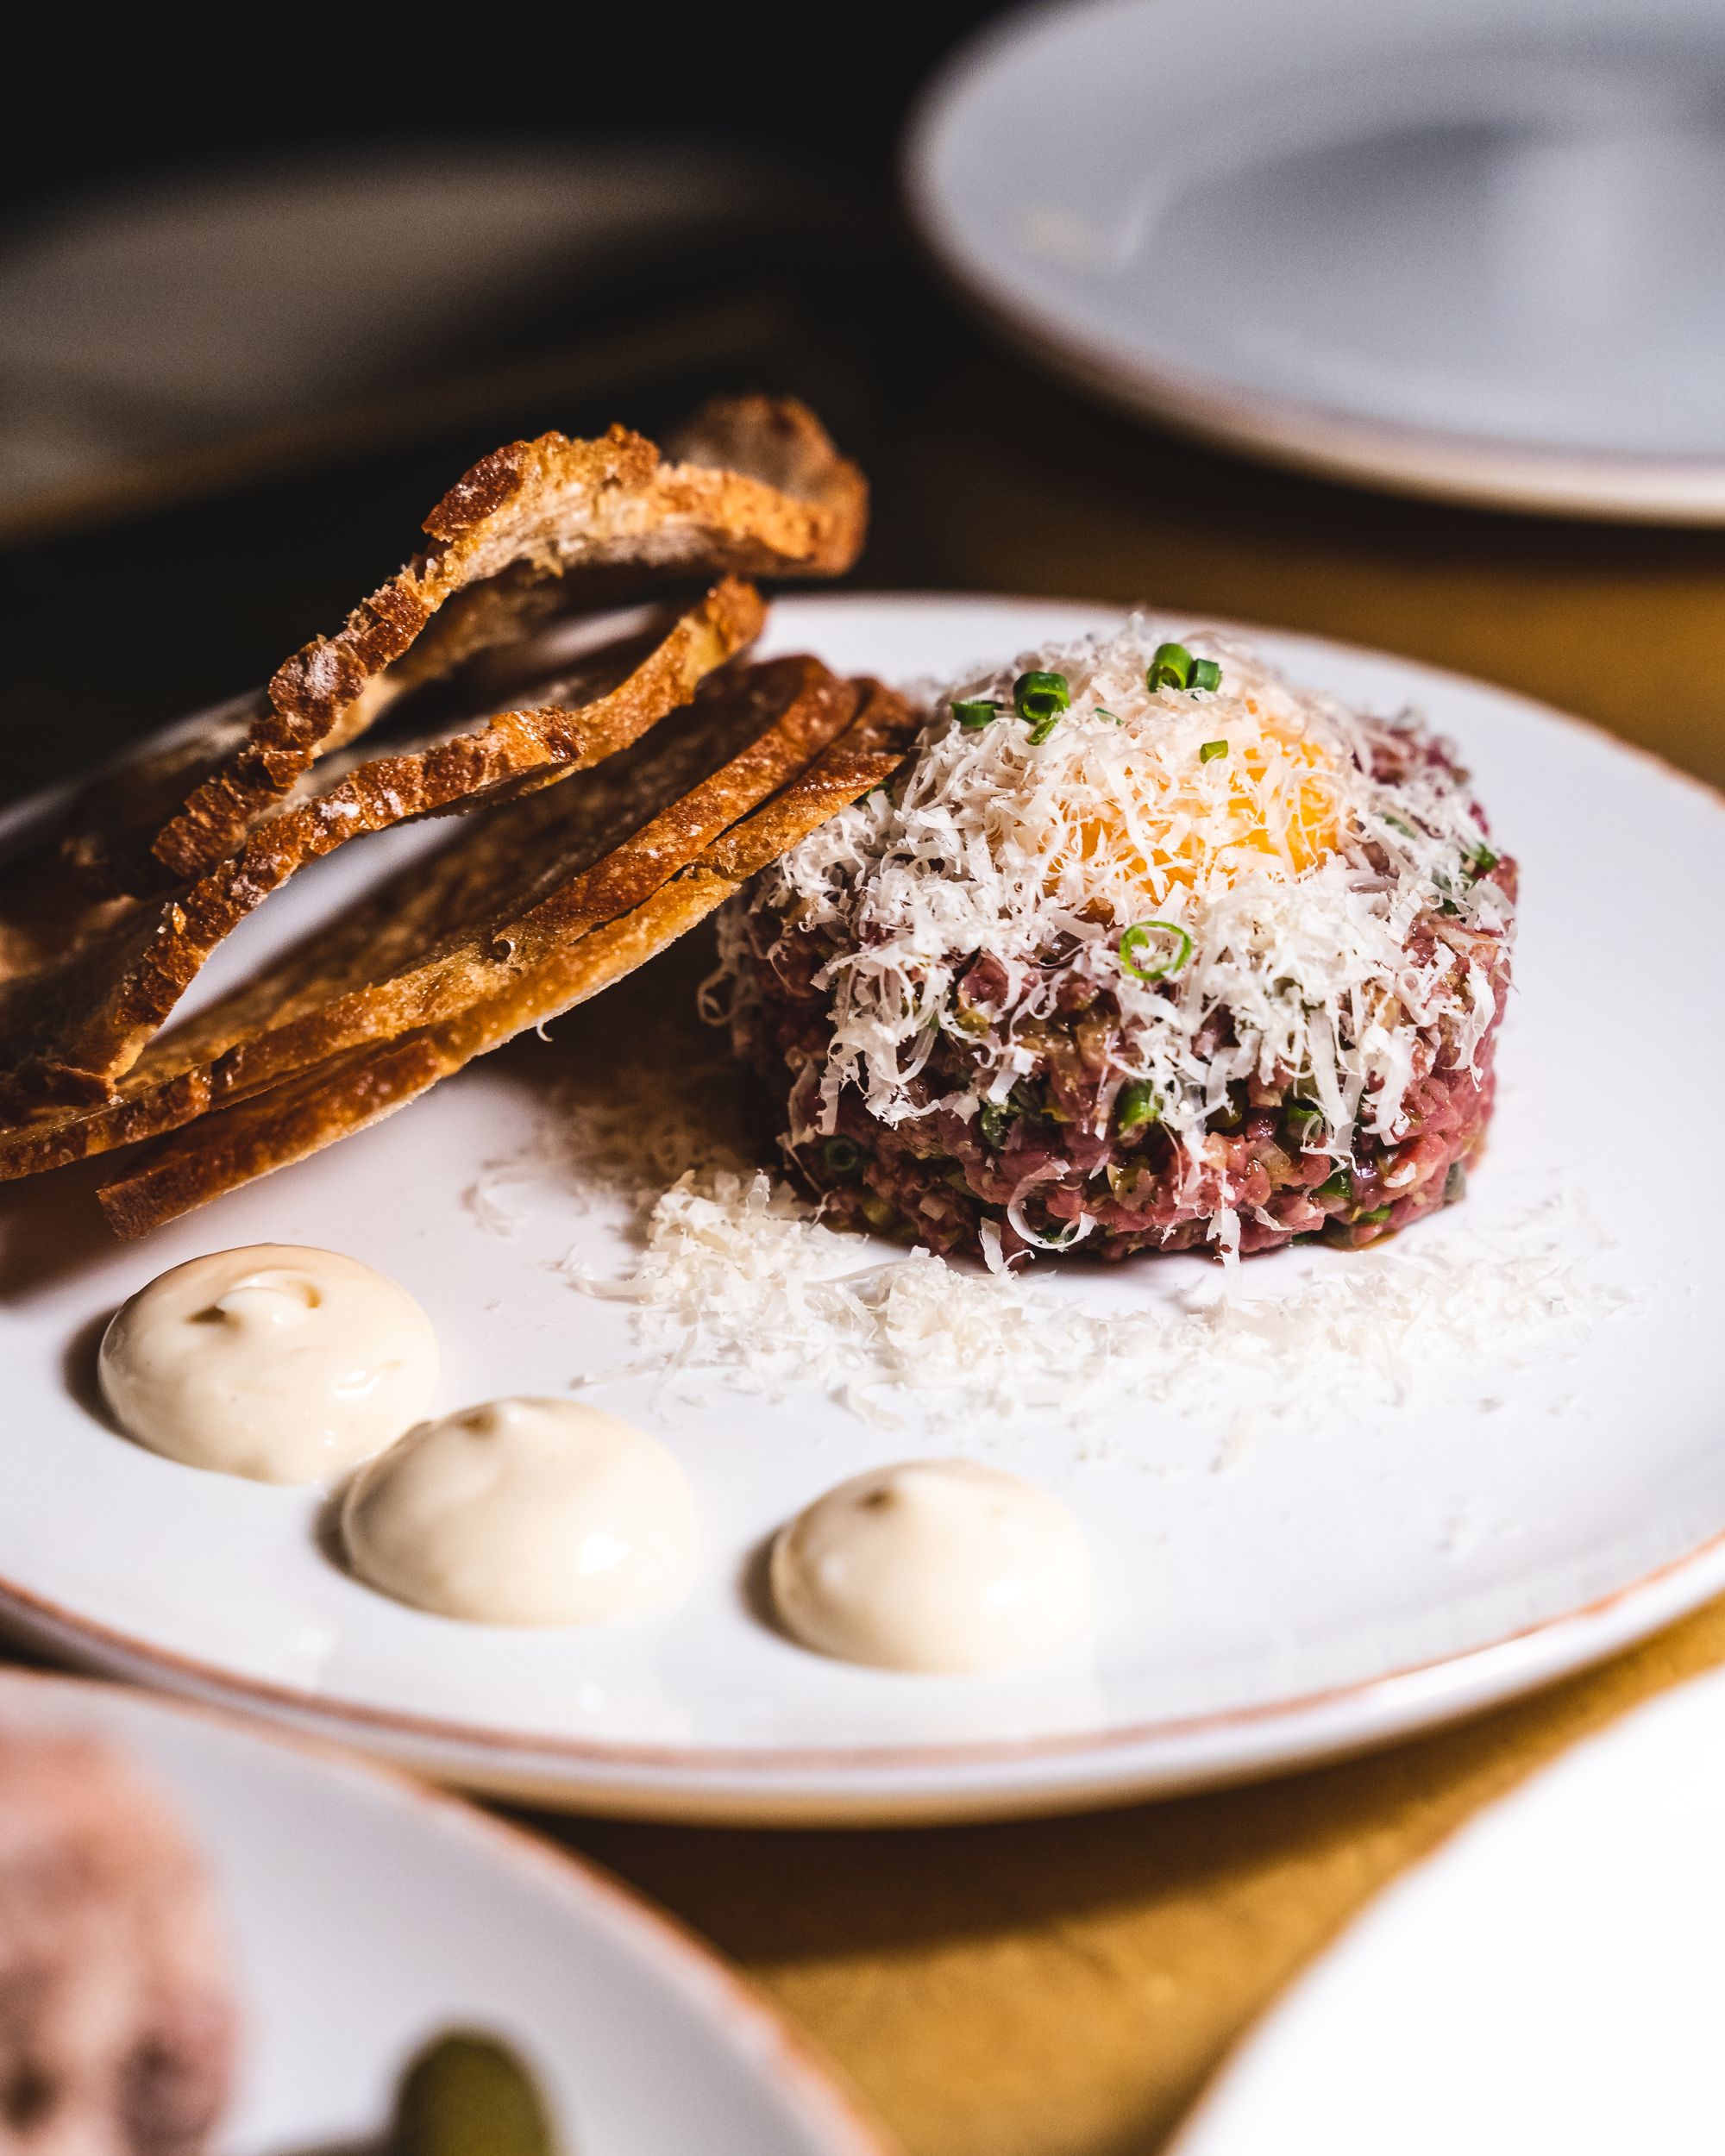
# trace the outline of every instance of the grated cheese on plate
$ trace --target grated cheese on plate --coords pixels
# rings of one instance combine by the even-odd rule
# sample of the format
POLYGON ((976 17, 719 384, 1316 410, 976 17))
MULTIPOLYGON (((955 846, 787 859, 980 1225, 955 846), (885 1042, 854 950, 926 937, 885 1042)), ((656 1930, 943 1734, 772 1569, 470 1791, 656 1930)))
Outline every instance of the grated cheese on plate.
POLYGON ((858 1238, 823 1225, 812 1206, 765 1173, 712 1168, 689 1170, 652 1207, 644 1255, 624 1278, 604 1281, 575 1264, 565 1269, 582 1291, 634 1303, 642 1360, 587 1382, 649 1372, 706 1375, 744 1390, 783 1399, 801 1386, 819 1388, 877 1424, 917 1420, 939 1427, 1060 1409, 1070 1415, 1149 1402, 1186 1412, 1210 1408, 1248 1372, 1274 1379, 1263 1404, 1273 1414, 1301 1413, 1350 1390, 1397 1401, 1443 1363, 1509 1363, 1572 1350, 1625 1299, 1583 1276, 1568 1256, 1577 1245, 1578 1216, 1561 1201, 1537 1209, 1498 1247, 1472 1230, 1433 1233, 1412 1252, 1325 1253, 1332 1269, 1277 1294, 1245 1294, 1213 1279, 1195 1294, 1121 1312, 1088 1311, 1043 1282, 953 1263, 921 1249, 883 1257, 858 1238))

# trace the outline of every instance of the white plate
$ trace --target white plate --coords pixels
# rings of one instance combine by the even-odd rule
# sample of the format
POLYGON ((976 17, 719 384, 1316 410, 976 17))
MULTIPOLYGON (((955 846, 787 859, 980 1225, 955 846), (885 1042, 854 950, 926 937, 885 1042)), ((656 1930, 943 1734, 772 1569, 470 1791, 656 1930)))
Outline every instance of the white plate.
POLYGON ((599 1872, 451 1800, 353 1760, 129 1689, 0 1672, 0 1726, 91 1734, 119 1745, 163 1789, 211 1869, 229 1922, 245 2021, 238 2099, 218 2138, 231 2156, 372 2147, 386 2123, 399 2071, 422 2043, 457 2026, 489 2031, 518 2047, 543 2088, 568 2156, 890 2156, 888 2149, 764 2004, 704 1947, 599 1872))
POLYGON ((910 138, 906 170, 913 207, 933 248, 974 299, 1034 352, 1115 402, 1273 458, 1401 490, 1595 517, 1725 521, 1725 405, 1718 393, 1717 354, 1725 335, 1725 18, 1711 0, 1099 0, 1015 16, 960 53, 928 94, 910 138))
POLYGON ((1401 2156, 1522 2156, 1530 2149, 1562 2150, 1565 2156, 1619 2156, 1626 2148, 1711 2156, 1719 2147, 1717 2036, 1725 2006, 1725 1857, 1718 1830, 1720 1788, 1725 1784, 1725 1676, 1716 1672, 1640 1708, 1490 1810, 1377 1901, 1274 2010, 1225 2071, 1169 2156, 1377 2156, 1391 2147, 1401 2156))
MULTIPOLYGON (((263 1239, 332 1244, 383 1269, 427 1306, 446 1346, 446 1402, 562 1388, 631 1356, 630 1312, 577 1294, 555 1266, 568 1253, 611 1276, 630 1262, 624 1227, 549 1145, 553 1077, 605 1064, 607 1005, 474 1069, 378 1128, 128 1248, 107 1240, 76 1171, 0 1193, 0 1345, 9 1395, 0 1428, 0 1608, 57 1650, 106 1670, 267 1711, 448 1777, 576 1806, 681 1816, 874 1820, 1052 1809, 1253 1774, 1436 1721, 1597 1658, 1725 1588, 1725 1457, 1711 1320, 1725 1294, 1725 1254, 1710 1206, 1669 1194, 1656 1121, 1672 1118, 1680 1163, 1704 1146, 1709 1074, 1725 1066, 1716 934, 1725 802, 1582 725, 1496 691, 1383 656, 1269 633, 1255 639, 1296 676, 1383 709, 1416 703, 1460 743, 1499 832, 1524 863, 1524 918, 1493 1144, 1466 1205, 1376 1255, 1293 1250, 1244 1268, 1250 1292, 1280 1295, 1314 1267, 1397 1265, 1455 1225, 1521 1248, 1528 1214, 1557 1190, 1584 1197, 1597 1227, 1575 1241, 1587 1277, 1637 1297, 1571 1360, 1541 1352, 1521 1369, 1457 1368, 1404 1407, 1339 1392, 1308 1419, 1271 1423, 1221 1472, 1234 1420, 1157 1413, 1075 1430, 1058 1414, 944 1433, 879 1430, 808 1389, 775 1404, 721 1389, 689 1408, 643 1377, 596 1396, 664 1435, 687 1466, 706 1525, 708 1563, 693 1598, 668 1619, 537 1635, 461 1626, 405 1609, 357 1585, 320 1549, 318 1497, 186 1470, 114 1437, 68 1389, 104 1313, 160 1268, 199 1252, 263 1239), (1095 1659, 1010 1681, 911 1677, 850 1667, 803 1651, 762 1624, 750 1602, 750 1565, 767 1534, 818 1491, 869 1464, 928 1450, 974 1451, 1027 1472, 1070 1501, 1095 1550, 1105 1612, 1095 1659), (498 1213, 470 1200, 488 1162, 518 1163, 498 1213)), ((1055 602, 856 597, 781 601, 771 640, 898 678, 961 667, 1120 617, 1055 602)), ((215 981, 342 898, 354 874, 426 837, 409 831, 333 857, 272 904, 211 971, 215 981)), ((1060 1276, 1061 1292, 1111 1308, 1215 1279, 1198 1258, 1060 1276)))

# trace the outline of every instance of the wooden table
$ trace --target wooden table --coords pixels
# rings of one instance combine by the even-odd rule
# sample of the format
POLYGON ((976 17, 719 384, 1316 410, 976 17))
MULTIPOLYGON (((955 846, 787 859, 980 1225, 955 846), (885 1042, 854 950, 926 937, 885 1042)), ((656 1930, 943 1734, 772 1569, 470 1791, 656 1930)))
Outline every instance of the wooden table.
MULTIPOLYGON (((315 463, 128 525, 28 543, 0 583, 15 664, 13 791, 72 734, 91 748, 252 680, 397 561, 401 535, 465 458, 517 427, 655 417, 695 379, 804 388, 870 466, 877 486, 876 531, 862 581, 1148 601, 1198 617, 1220 614, 1373 644, 1487 678, 1585 716, 1715 781, 1725 781, 1725 536, 1543 522, 1389 499, 1263 469, 1111 417, 1046 382, 931 300, 913 270, 888 247, 871 275, 838 296, 811 270, 794 291, 752 299, 708 352, 692 333, 637 394, 616 371, 546 368, 485 419, 459 412, 434 442, 350 467, 339 487, 315 463)), ((1629 1704, 1725 1657, 1725 1606, 1701 1615, 1604 1670, 1442 1735, 1262 1787, 1062 1821, 897 1833, 705 1832, 592 1822, 542 1824, 653 1893, 733 1955, 848 2072, 913 2156, 1139 2156, 1163 2145, 1208 2075, 1264 2003, 1380 1884, 1494 1794, 1629 1704)))

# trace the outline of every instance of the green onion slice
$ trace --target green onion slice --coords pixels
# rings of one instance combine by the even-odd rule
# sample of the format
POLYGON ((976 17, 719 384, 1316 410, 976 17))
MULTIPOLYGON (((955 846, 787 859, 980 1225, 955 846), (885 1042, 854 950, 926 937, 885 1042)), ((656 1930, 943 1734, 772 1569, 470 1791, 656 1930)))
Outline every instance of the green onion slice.
POLYGON ((1132 1079, 1122 1085, 1116 1099, 1114 1120, 1117 1133, 1125 1136, 1143 1126, 1160 1121, 1160 1103, 1155 1088, 1148 1080, 1132 1079))
POLYGON ((1146 674, 1146 685, 1153 692, 1165 686, 1186 691, 1191 685, 1194 660, 1187 648, 1178 642, 1168 642, 1157 647, 1146 674))
POLYGON ((1033 670, 1019 676, 1013 686, 1013 702, 1018 715, 1033 726, 1056 720, 1070 705, 1070 688, 1065 675, 1057 672, 1033 670))
POLYGON ((1214 660, 1200 658, 1192 662, 1189 686, 1192 691, 1214 692, 1220 688, 1222 674, 1220 665, 1214 660))
POLYGON ((1008 1208, 1008 1217, 1013 1227, 1027 1243, 1051 1251, 1059 1251, 1071 1247, 1088 1234, 1093 1223, 1087 1216, 1070 1222, 1063 1230, 1042 1231, 1034 1227, 1025 1219, 1020 1207, 1016 1203, 1008 1208))
POLYGON ((837 1136, 825 1140, 822 1150, 823 1160, 829 1171, 837 1175, 847 1176, 855 1173, 860 1164, 862 1156, 859 1147, 847 1138, 837 1136))
POLYGON ((993 723, 1000 716, 1000 705, 997 699, 974 699, 955 700, 951 706, 954 717, 960 727, 966 730, 979 730, 993 723))
POLYGON ((1179 924, 1161 919, 1151 919, 1128 926, 1120 939, 1118 955, 1122 971, 1144 982, 1153 983, 1179 972, 1189 960, 1195 946, 1193 937, 1179 924), (1138 964, 1134 953, 1149 946, 1153 934, 1158 932, 1176 938, 1175 951, 1160 963, 1148 967, 1138 964))
POLYGON ((1125 723, 1118 716, 1105 707, 1097 705, 1095 708, 1095 715, 1099 718, 1111 721, 1118 725, 1125 723))
POLYGON ((1357 1215, 1356 1225, 1377 1225, 1389 1219, 1392 1210, 1392 1204, 1385 1204, 1377 1208, 1357 1215))
POLYGON ((1315 1150, 1311 1142, 1324 1126, 1321 1110, 1312 1104, 1296 1101, 1289 1105, 1284 1112, 1289 1136, 1304 1150, 1315 1150))
POLYGON ((1482 843, 1470 857, 1469 868, 1475 881, 1490 874, 1499 863, 1500 856, 1489 846, 1482 843))
POLYGON ((1207 763, 1226 756, 1228 753, 1228 743, 1225 740, 1215 740, 1201 744, 1199 755, 1201 763, 1207 763))

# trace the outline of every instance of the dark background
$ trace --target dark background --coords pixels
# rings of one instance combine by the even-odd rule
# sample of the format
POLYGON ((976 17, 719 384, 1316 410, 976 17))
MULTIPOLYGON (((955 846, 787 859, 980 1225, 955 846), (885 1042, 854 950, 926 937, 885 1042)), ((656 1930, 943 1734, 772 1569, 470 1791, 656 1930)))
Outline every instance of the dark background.
POLYGON ((875 536, 859 575, 873 584, 942 580, 919 549, 899 480, 913 365, 975 335, 938 289, 907 230, 896 191, 895 149, 914 96, 945 53, 997 9, 982 0, 875 0, 867 8, 680 6, 630 0, 538 9, 295 4, 285 9, 46 3, 14 13, 6 32, 7 123, 0 130, 0 246, 23 245, 70 206, 143 195, 164 181, 243 176, 338 157, 705 146, 758 157, 768 176, 764 200, 708 238, 628 250, 489 312, 466 310, 402 371, 323 414, 292 414, 279 442, 257 429, 187 455, 143 454, 80 499, 34 505, 0 531, 0 638, 12 655, 6 693, 11 743, 0 797, 17 795, 134 735, 256 681, 310 635, 328 629, 411 550, 418 521, 464 467, 501 441, 554 427, 581 434, 619 419, 654 434, 714 392, 756 387, 806 397, 875 481, 875 536))
MULTIPOLYGON (((856 581, 870 587, 1062 593, 1290 627, 1425 657, 1580 711, 1709 775, 1725 780, 1725 531, 1598 524, 1403 499, 1270 467, 1112 412, 1018 354, 948 291, 917 243, 897 195, 896 147, 916 95, 951 49, 1003 9, 981 0, 693 8, 646 0, 543 9, 294 5, 286 9, 35 3, 4 24, 0 251, 77 202, 139 201, 164 179, 264 172, 318 159, 533 149, 576 153, 702 144, 757 156, 770 179, 754 208, 695 241, 623 248, 493 310, 456 309, 401 369, 315 411, 172 456, 150 450, 85 494, 0 522, 0 646, 7 652, 0 797, 14 797, 152 727, 254 685, 401 564, 430 506, 474 460, 511 436, 625 422, 654 434, 712 392, 748 388, 804 396, 870 476, 875 513, 856 581)), ((213 318, 223 292, 196 295, 213 318)))
POLYGON ((918 85, 963 34, 1000 9, 986 0, 872 0, 860 7, 756 0, 699 8, 644 0, 521 9, 480 0, 465 9, 300 1, 284 8, 34 3, 12 11, 4 38, 9 91, 0 138, 0 192, 9 212, 92 184, 331 145, 373 147, 464 139, 580 142, 677 135, 806 150, 884 180, 904 112, 918 85))

